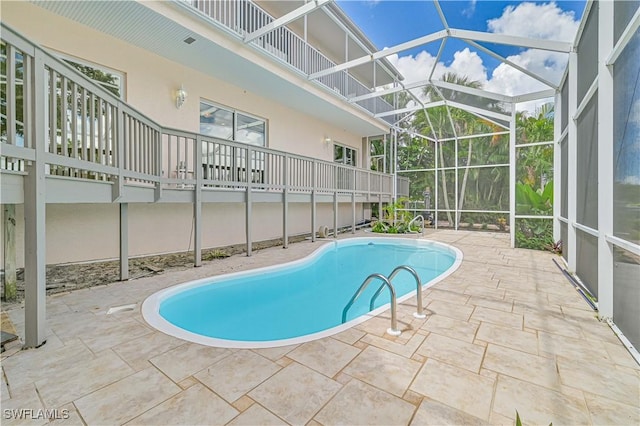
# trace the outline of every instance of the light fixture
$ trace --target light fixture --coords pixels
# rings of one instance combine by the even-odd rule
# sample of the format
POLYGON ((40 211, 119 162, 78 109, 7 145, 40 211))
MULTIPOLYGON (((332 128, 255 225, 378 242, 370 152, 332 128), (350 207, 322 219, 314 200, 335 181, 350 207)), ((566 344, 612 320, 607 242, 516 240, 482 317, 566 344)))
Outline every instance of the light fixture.
POLYGON ((324 139, 325 144, 329 145, 330 143, 331 145, 332 139, 330 137, 326 136, 324 139))
POLYGON ((176 108, 180 109, 186 101, 188 95, 183 86, 182 84, 180 88, 176 92, 176 108))

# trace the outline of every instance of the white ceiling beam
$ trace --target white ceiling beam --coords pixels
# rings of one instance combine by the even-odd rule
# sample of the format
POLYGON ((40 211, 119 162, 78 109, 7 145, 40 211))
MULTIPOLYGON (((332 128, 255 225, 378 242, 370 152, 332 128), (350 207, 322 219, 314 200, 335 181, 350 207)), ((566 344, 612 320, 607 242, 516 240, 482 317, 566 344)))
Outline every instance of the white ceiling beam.
POLYGON ((548 89, 540 91, 524 94, 523 95, 513 96, 513 102, 516 103, 526 102, 536 100, 543 99, 555 96, 556 90, 552 89, 548 89))
POLYGON ((478 49, 483 51, 496 59, 516 69, 550 87, 554 89, 558 89, 557 85, 522 67, 509 60, 487 48, 471 40, 465 40, 465 42, 473 46, 478 49))
POLYGON ((433 103, 424 104, 424 107, 420 105, 413 106, 386 112, 380 113, 374 115, 375 118, 380 118, 397 114, 409 113, 425 108, 430 108, 440 106, 444 106, 446 102, 442 101, 432 102, 433 103))
POLYGON ((492 111, 487 110, 480 108, 457 102, 453 101, 446 101, 446 105, 453 107, 470 112, 479 114, 482 116, 494 118, 500 120, 509 121, 511 117, 507 115, 492 111))
POLYGON ((457 29, 449 29, 451 37, 459 39, 481 41, 505 45, 509 45, 527 48, 538 49, 557 52, 567 53, 571 52, 573 47, 571 43, 548 40, 535 39, 508 35, 457 29))
POLYGON ((440 47, 437 54, 436 58, 429 74, 428 80, 431 81, 435 72, 435 70, 439 62, 444 51, 445 46, 448 39, 448 37, 444 37, 446 38, 442 39, 440 47))
POLYGON ((449 25, 448 24, 445 16, 441 8, 440 4, 438 0, 434 0, 434 4, 436 8, 439 15, 440 19, 443 24, 445 28, 445 29, 449 29, 449 25))
POLYGON ((334 0, 313 0, 294 10, 276 19, 270 23, 249 34, 244 37, 244 42, 248 43, 276 29, 300 18, 312 12, 328 3, 334 0))
POLYGON ((350 102, 356 102, 367 99, 378 97, 389 94, 391 94, 424 86, 428 85, 430 83, 427 79, 422 81, 416 82, 408 84, 404 84, 399 82, 400 86, 373 92, 368 94, 358 96, 350 98, 349 99, 350 102))
POLYGON ((494 100, 502 102, 512 102, 512 97, 507 95, 500 94, 470 87, 464 86, 457 84, 444 81, 437 81, 431 81, 430 84, 445 89, 452 90, 476 96, 494 100))
POLYGON ((312 80, 360 65, 372 61, 378 60, 397 53, 406 50, 436 41, 446 37, 447 33, 445 30, 434 33, 382 50, 344 63, 309 75, 309 79, 312 80))

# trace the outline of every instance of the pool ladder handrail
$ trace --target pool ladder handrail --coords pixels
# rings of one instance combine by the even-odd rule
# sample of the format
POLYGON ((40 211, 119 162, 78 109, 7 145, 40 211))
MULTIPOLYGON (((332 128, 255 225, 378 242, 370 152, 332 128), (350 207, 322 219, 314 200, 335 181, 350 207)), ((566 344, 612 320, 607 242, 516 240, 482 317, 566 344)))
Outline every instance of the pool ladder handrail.
POLYGON ((346 316, 348 311, 356 300, 362 294, 364 290, 374 279, 378 279, 384 281, 380 288, 383 289, 385 285, 388 287, 391 295, 391 328, 387 329, 387 333, 394 336, 397 336, 401 334, 397 327, 396 304, 397 306, 395 289, 388 278, 379 273, 373 273, 366 278, 343 310, 342 317, 342 323, 346 323, 346 316))
MULTIPOLYGON (((414 269, 407 265, 400 265, 393 270, 389 276, 388 279, 390 283, 397 274, 403 270, 407 271, 412 274, 416 281, 416 290, 417 306, 416 310, 413 314, 414 318, 423 319, 427 316, 423 313, 422 290, 422 286, 421 281, 418 274, 414 269)), ((375 292, 371 299, 370 304, 370 310, 374 310, 374 303, 377 298, 381 293, 384 288, 384 285, 381 285, 379 289, 375 292)))
POLYGON ((411 230, 411 226, 416 220, 421 219, 421 229, 420 233, 423 235, 424 235, 425 225, 425 219, 423 215, 417 215, 410 221, 408 225, 408 229, 411 230))

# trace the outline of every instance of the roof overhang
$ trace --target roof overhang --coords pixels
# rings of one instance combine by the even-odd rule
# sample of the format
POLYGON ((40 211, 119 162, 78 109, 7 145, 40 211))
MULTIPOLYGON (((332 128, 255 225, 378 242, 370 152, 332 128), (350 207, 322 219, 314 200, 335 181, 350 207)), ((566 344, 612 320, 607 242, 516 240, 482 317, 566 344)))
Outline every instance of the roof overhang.
POLYGON ((180 2, 90 1, 57 1, 53 2, 35 2, 38 6, 153 53, 299 111, 301 111, 354 133, 366 136, 388 131, 389 125, 382 120, 372 117, 370 113, 340 98, 328 88, 308 80, 306 75, 278 61, 267 53, 244 43, 242 39, 228 35, 222 27, 215 27, 212 22, 180 2), (187 37, 196 37, 196 42, 190 45, 183 43, 187 37))

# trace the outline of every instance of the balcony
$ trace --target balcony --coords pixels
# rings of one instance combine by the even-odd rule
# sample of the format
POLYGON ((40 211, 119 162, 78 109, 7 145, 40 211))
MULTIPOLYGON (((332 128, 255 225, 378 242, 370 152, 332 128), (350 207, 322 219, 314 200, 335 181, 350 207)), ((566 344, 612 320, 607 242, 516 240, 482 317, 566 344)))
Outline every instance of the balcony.
MULTIPOLYGON (((266 52, 277 60, 287 64, 307 76, 338 65, 290 29, 284 26, 280 26, 272 31, 249 42, 256 47, 266 52)), ((275 18, 270 14, 251 0, 180 0, 185 4, 211 19, 241 38, 246 36, 273 22, 275 18)), ((370 89, 352 74, 346 71, 340 71, 314 80, 346 99, 371 93, 370 89)), ((354 102, 358 105, 373 114, 377 114, 394 110, 393 106, 380 97, 354 102)), ((391 124, 395 121, 394 116, 388 116, 383 119, 391 124)))

